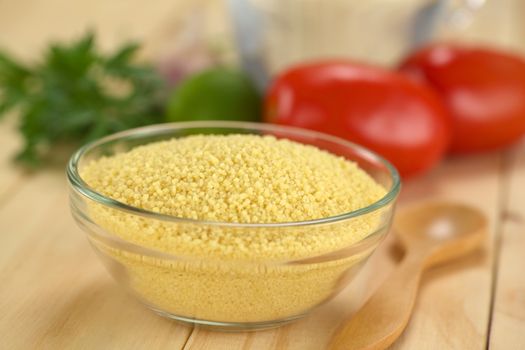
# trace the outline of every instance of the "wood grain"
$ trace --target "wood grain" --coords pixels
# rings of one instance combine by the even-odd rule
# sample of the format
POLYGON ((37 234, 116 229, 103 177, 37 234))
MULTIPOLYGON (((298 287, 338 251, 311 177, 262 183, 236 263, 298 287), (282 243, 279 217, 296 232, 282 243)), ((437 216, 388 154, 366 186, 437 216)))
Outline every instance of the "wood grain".
POLYGON ((435 344, 444 349, 482 349, 485 345, 488 328, 492 280, 493 242, 498 231, 498 219, 501 185, 501 156, 495 154, 484 156, 452 159, 432 176, 423 179, 407 188, 405 199, 412 202, 426 198, 440 198, 445 197, 470 204, 482 210, 489 217, 489 239, 486 243, 485 250, 446 266, 436 268, 428 272, 423 278, 421 290, 416 307, 418 311, 413 316, 408 328, 392 349, 421 349, 422 344, 420 339, 425 339, 425 344, 435 344))
POLYGON ((66 185, 63 172, 47 171, 26 179, 16 194, 11 197, 0 211, 0 274, 2 282, 0 286, 0 349, 89 349, 128 348, 159 349, 168 347, 181 350, 191 329, 158 317, 144 308, 111 281, 81 233, 71 219, 68 208, 66 185))
POLYGON ((23 170, 12 165, 12 158, 19 146, 20 141, 12 129, 15 127, 15 122, 11 120, 0 127, 0 182, 0 210, 9 197, 14 195, 20 186, 24 176, 24 172, 23 170))
POLYGON ((525 276, 523 272, 525 265, 525 188, 524 184, 525 178, 525 142, 507 155, 508 167, 508 175, 504 193, 506 198, 501 215, 502 219, 501 235, 496 245, 500 248, 499 255, 499 260, 495 270, 497 274, 490 344, 492 349, 502 349, 525 348, 525 276))

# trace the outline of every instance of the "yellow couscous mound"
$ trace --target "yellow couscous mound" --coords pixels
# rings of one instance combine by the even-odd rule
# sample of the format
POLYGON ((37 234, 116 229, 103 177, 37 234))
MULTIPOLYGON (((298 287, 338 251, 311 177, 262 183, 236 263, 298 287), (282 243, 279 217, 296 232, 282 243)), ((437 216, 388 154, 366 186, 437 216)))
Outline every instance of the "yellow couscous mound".
POLYGON ((177 217, 237 223, 275 223, 308 220, 337 215, 367 206, 382 197, 385 191, 354 163, 314 147, 270 136, 243 135, 215 136, 194 136, 146 145, 113 157, 103 158, 83 169, 82 175, 87 183, 107 196, 133 206, 177 217))
MULTIPOLYGON (((349 269, 370 252, 333 260, 322 259, 313 263, 289 263, 295 260, 312 258, 343 249, 380 229, 381 220, 376 213, 328 224, 287 227, 236 227, 210 223, 172 222, 157 220, 93 204, 89 210, 93 220, 107 231, 133 243, 184 258, 180 261, 146 256, 117 249, 103 242, 93 242, 101 251, 125 268, 127 283, 152 307, 183 317, 228 322, 258 322, 280 319, 300 314, 329 297, 349 269)), ((144 145, 114 156, 101 158, 81 168, 81 175, 88 185, 107 196, 133 206, 176 217, 227 223, 278 223, 302 221, 337 215, 367 206, 383 197, 386 191, 354 163, 314 147, 271 136, 245 135, 198 135, 144 145)))

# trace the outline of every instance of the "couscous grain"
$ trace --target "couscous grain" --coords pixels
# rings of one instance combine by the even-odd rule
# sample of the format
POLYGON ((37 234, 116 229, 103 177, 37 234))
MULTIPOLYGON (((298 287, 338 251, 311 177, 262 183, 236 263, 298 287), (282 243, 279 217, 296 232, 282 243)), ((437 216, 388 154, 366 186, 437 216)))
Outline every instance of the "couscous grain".
POLYGON ((329 297, 345 274, 362 256, 330 261, 323 260, 310 264, 292 263, 301 259, 307 259, 343 249, 380 229, 377 215, 365 215, 347 223, 308 226, 272 227, 228 226, 219 223, 280 223, 310 220, 341 214, 367 206, 383 197, 386 191, 354 163, 314 147, 271 136, 245 135, 199 135, 148 144, 110 157, 103 157, 81 168, 81 176, 89 186, 109 197, 132 206, 176 217, 205 221, 207 223, 157 220, 93 204, 90 210, 96 223, 126 241, 181 258, 175 259, 152 258, 111 248, 102 242, 94 242, 101 251, 124 267, 132 287, 147 303, 180 316, 216 321, 243 322, 258 322, 298 315, 329 297))

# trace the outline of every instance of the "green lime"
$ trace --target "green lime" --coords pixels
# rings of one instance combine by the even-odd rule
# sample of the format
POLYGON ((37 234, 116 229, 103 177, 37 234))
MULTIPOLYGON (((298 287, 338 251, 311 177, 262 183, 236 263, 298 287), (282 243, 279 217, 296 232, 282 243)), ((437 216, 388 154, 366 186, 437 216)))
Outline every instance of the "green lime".
POLYGON ((220 67, 206 70, 191 76, 181 82, 171 94, 168 101, 167 114, 167 121, 175 122, 180 121, 213 120, 256 121, 260 120, 262 107, 261 98, 253 83, 245 73, 236 69, 220 67))

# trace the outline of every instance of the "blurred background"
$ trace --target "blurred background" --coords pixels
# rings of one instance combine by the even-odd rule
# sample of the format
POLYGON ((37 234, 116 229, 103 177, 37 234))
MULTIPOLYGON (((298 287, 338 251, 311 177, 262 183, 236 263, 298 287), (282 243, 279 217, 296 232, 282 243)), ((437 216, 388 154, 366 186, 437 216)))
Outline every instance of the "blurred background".
MULTIPOLYGON (((462 47, 480 46, 521 59, 525 53, 525 1, 519 0, 284 0, 186 0, 145 2, 132 0, 109 1, 22 0, 0 2, 0 50, 4 59, 0 61, 0 114, 18 115, 18 126, 25 143, 17 157, 25 163, 35 165, 60 144, 78 145, 120 130, 152 123, 201 119, 225 119, 274 122, 331 132, 318 123, 324 116, 313 106, 298 106, 299 113, 284 115, 267 101, 277 95, 275 105, 282 106, 286 98, 278 89, 281 75, 300 64, 338 58, 396 70, 400 63, 420 48, 437 41, 456 42, 462 47), (138 43, 138 48, 126 53, 126 42, 138 43), (199 75, 211 67, 228 67, 227 71, 214 71, 199 75), (82 39, 90 42, 82 49, 82 39)), ((498 85, 498 107, 479 105, 485 110, 498 109, 488 119, 498 122, 481 126, 478 139, 486 138, 483 134, 511 120, 512 129, 525 129, 521 114, 525 106, 500 102, 525 93, 525 70, 522 65, 510 73, 506 56, 504 60, 481 61, 496 69, 481 65, 477 71, 490 71, 489 76, 499 76, 502 69, 512 76, 523 77, 509 88, 498 85)), ((380 152, 405 172, 397 157, 406 155, 404 149, 394 155, 381 151, 392 144, 384 138, 377 145, 356 129, 340 135, 380 152)), ((461 96, 469 110, 480 101, 494 100, 484 87, 471 93, 475 98, 461 96)), ((518 137, 514 135, 483 146, 483 150, 499 149, 518 137)), ((442 145, 441 149, 430 164, 407 170, 406 174, 421 173, 435 163, 446 151, 442 145)), ((404 138, 407 132, 423 134, 413 126, 399 134, 404 138)), ((487 119, 484 113, 470 118, 487 119)), ((476 72, 465 79, 479 79, 476 72)), ((417 144, 424 156, 429 152, 417 144)), ((437 127, 429 125, 431 133, 437 127)), ((480 61, 475 53, 472 59, 480 61)))
MULTIPOLYGON (((154 57, 189 44, 190 39, 228 51, 228 59, 235 59, 235 46, 233 30, 233 18, 228 4, 249 2, 269 11, 280 12, 287 23, 280 23, 283 28, 270 30, 288 33, 281 40, 306 36, 316 30, 312 27, 326 25, 323 20, 332 22, 333 28, 351 28, 368 27, 366 32, 359 30, 357 34, 362 38, 361 44, 369 45, 371 41, 365 37, 370 34, 370 16, 385 22, 392 13, 399 17, 407 16, 428 4, 437 3, 433 0, 372 0, 368 1, 336 0, 328 2, 316 0, 287 0, 283 1, 269 0, 238 1, 216 0, 179 0, 171 1, 159 0, 146 4, 142 1, 130 0, 103 1, 99 0, 83 1, 45 0, 0 1, 0 45, 22 58, 30 58, 43 49, 50 40, 63 40, 76 38, 89 29, 95 29, 99 36, 100 47, 110 49, 123 41, 131 39, 142 41, 154 57), (349 24, 349 16, 356 22, 349 24)), ((525 23, 520 19, 525 11, 525 2, 518 0, 484 0, 485 4, 468 20, 454 28, 447 24, 438 26, 433 38, 452 38, 501 45, 525 54, 525 23)), ((326 35, 335 43, 344 41, 344 35, 339 31, 335 33, 319 33, 324 41, 314 40, 321 47, 326 44, 326 35)), ((463 1, 447 1, 453 8, 463 1)), ((382 43, 375 46, 392 46, 388 43, 382 43)), ((396 53, 400 48, 392 48, 396 53)))

